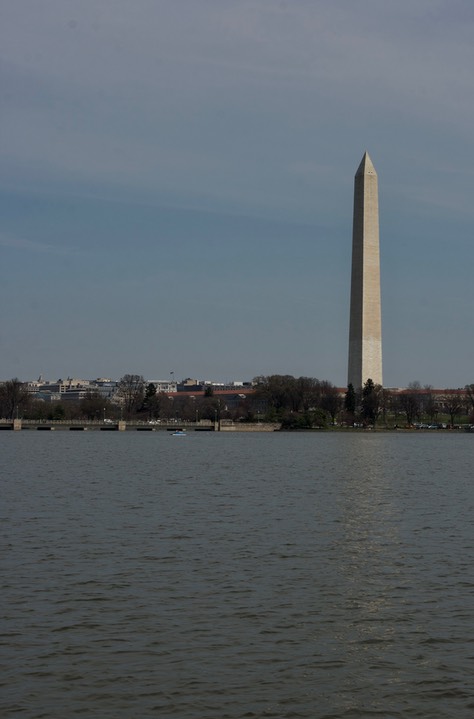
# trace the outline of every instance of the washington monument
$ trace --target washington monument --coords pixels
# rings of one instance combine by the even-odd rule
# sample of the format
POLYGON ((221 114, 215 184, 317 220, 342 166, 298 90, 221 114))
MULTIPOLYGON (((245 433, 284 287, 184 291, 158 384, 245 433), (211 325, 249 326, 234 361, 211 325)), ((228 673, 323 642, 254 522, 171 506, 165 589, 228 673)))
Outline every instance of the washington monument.
POLYGON ((355 176, 354 195, 352 262, 349 348, 348 381, 356 390, 364 385, 367 379, 372 379, 374 383, 382 385, 381 303, 380 294, 379 223, 378 200, 378 181, 376 171, 366 151, 355 176))

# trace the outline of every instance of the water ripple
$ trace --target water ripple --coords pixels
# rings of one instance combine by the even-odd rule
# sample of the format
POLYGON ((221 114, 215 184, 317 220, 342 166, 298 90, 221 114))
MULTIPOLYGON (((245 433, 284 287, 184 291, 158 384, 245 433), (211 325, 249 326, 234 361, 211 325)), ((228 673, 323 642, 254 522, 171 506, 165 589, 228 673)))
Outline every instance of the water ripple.
POLYGON ((3 620, 0 632, 1 717, 62 719, 82 714, 99 719, 174 717, 181 719, 239 719, 257 717, 324 719, 374 718, 472 719, 474 706, 472 617, 474 608, 472 517, 474 493, 471 477, 472 437, 363 435, 190 436, 177 448, 165 434, 57 433, 2 433, 1 595, 3 620))

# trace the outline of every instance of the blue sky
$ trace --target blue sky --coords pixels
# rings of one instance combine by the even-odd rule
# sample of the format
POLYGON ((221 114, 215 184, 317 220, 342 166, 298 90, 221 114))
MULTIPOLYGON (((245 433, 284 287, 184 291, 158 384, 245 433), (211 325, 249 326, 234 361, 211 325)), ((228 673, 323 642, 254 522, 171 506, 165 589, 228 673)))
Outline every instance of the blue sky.
POLYGON ((366 149, 379 175, 384 376, 386 386, 405 386, 413 380, 443 388, 474 382, 473 280, 474 250, 474 91, 474 3, 465 0, 83 0, 2 0, 0 11, 1 104, 0 223, 0 378, 118 377, 130 371, 154 380, 170 376, 236 381, 271 372, 313 376, 342 386, 346 384, 350 278, 353 176, 366 149))

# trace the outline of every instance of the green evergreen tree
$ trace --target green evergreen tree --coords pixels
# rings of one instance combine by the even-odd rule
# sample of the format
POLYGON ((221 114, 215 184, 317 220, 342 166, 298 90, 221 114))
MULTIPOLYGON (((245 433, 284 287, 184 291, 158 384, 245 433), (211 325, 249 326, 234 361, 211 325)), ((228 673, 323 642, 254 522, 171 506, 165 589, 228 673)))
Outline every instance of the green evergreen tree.
POLYGON ((346 393, 345 392, 344 407, 346 412, 354 416, 356 409, 356 395, 353 384, 349 383, 346 393))
POLYGON ((377 419, 379 415, 381 406, 381 398, 382 386, 374 384, 373 380, 369 378, 365 383, 362 390, 362 416, 365 421, 371 424, 375 425, 377 419))
POLYGON ((145 399, 150 399, 155 396, 157 391, 156 388, 155 384, 151 383, 149 383, 146 388, 145 395, 145 399))

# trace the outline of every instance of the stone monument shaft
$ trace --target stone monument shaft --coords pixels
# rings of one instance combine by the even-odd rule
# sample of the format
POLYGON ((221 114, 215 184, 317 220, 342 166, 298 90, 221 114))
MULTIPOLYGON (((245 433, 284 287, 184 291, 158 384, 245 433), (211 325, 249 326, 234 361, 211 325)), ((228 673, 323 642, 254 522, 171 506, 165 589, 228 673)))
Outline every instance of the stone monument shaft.
POLYGON ((381 324, 380 269, 379 236, 378 186, 377 173, 366 151, 355 176, 354 193, 353 234, 350 319, 348 381, 357 390, 370 378, 376 384, 382 385, 382 347, 381 324))

